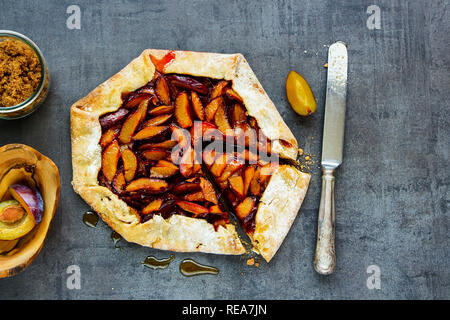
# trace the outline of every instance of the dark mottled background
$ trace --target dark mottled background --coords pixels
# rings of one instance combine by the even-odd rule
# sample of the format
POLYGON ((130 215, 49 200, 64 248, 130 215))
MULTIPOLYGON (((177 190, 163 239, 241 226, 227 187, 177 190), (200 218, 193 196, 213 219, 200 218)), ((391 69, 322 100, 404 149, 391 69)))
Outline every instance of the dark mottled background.
POLYGON ((62 183, 61 201, 43 251, 26 271, 12 278, 0 280, 0 299, 100 299, 211 299, 220 298, 295 299, 365 299, 386 298, 415 299, 450 298, 449 212, 449 67, 449 1, 325 1, 106 1, 2 1, 0 5, 0 29, 11 29, 28 35, 41 47, 49 65, 52 83, 49 97, 38 112, 22 120, 0 122, 0 145, 15 142, 28 144, 52 158, 60 168, 62 183), (262 263, 259 268, 248 267, 240 257, 199 254, 179 254, 167 270, 153 271, 140 264, 148 254, 166 258, 170 253, 124 243, 123 250, 114 249, 108 227, 101 222, 96 230, 82 224, 82 214, 89 207, 72 191, 69 121, 69 106, 123 67, 146 48, 164 48, 244 54, 271 98, 307 153, 312 153, 316 164, 312 167, 313 179, 300 213, 277 255, 270 264, 262 263), (320 172, 319 168, 326 75, 327 46, 337 40, 347 41, 349 48, 349 74, 344 162, 337 175, 336 191, 338 268, 332 276, 324 277, 315 274, 312 264, 315 243, 320 187, 320 172), (316 96, 319 108, 313 116, 302 119, 292 111, 286 99, 284 81, 290 69, 297 70, 308 80, 316 96), (178 271, 179 262, 186 256, 220 268, 220 275, 185 278, 178 271), (81 31, 66 28, 67 6, 78 3, 82 11, 81 31), (82 277, 81 290, 68 290, 66 268, 72 264, 80 265, 82 277), (376 3, 381 9, 381 30, 370 30, 366 27, 367 7, 376 3), (366 285, 368 266, 373 264, 381 267, 381 290, 369 290, 366 285))

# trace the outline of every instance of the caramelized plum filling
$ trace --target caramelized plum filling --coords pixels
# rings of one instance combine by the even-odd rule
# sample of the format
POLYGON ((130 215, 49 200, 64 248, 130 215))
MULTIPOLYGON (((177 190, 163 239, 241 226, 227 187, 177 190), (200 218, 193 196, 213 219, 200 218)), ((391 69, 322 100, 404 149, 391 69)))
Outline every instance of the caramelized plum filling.
POLYGON ((163 66, 158 67, 154 79, 139 89, 122 95, 122 105, 117 111, 101 116, 102 137, 99 143, 102 148, 102 166, 98 178, 100 185, 105 186, 140 214, 142 223, 158 215, 166 219, 175 214, 206 220, 216 227, 229 223, 228 215, 222 206, 223 202, 232 209, 247 233, 253 233, 255 226, 255 216, 262 195, 278 162, 277 154, 271 154, 271 142, 263 135, 254 118, 248 116, 242 99, 229 81, 175 74, 163 74, 163 66), (213 181, 208 180, 205 170, 213 177, 213 181), (215 194, 220 189, 220 195, 215 194))

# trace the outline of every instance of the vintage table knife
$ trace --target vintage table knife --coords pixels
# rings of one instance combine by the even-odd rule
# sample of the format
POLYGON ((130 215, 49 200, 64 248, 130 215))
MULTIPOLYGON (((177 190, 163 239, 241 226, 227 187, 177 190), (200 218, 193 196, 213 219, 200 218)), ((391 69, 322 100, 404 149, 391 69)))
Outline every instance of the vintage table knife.
POLYGON ((335 178, 333 175, 336 168, 342 163, 346 101, 347 73, 347 49, 345 43, 338 41, 330 46, 328 54, 328 68, 323 137, 321 165, 322 169, 322 184, 321 199, 319 209, 317 243, 314 261, 314 267, 317 272, 324 275, 331 274, 334 270, 336 265, 335 242, 335 219, 334 188, 335 178))

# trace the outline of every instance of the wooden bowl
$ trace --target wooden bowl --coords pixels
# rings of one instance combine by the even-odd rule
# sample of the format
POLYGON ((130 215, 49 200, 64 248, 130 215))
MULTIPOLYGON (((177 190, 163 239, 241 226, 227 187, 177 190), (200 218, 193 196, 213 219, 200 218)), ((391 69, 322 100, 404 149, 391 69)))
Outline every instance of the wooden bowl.
POLYGON ((35 226, 33 230, 18 240, 4 241, 0 241, 0 258, 0 278, 12 276, 17 274, 23 270, 36 258, 43 246, 49 228, 57 207, 60 193, 60 178, 57 166, 49 159, 31 147, 21 144, 9 144, 0 148, 0 200, 2 201, 11 198, 8 191, 8 187, 15 183, 26 182, 28 185, 36 187, 40 190, 44 203, 44 213, 41 222, 35 226))

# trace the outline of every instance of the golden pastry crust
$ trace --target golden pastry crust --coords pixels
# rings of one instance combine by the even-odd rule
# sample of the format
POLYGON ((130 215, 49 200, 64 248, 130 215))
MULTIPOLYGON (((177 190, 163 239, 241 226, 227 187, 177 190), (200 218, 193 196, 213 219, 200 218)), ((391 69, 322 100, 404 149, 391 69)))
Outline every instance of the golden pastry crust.
MULTIPOLYGON (((150 58, 150 54, 160 60, 170 51, 147 49, 122 70, 71 106, 71 132, 72 142, 73 186, 75 191, 116 231, 128 241, 155 248, 174 251, 203 252, 225 254, 241 254, 245 252, 233 225, 229 224, 215 231, 213 226, 205 220, 174 215, 165 221, 161 216, 156 216, 142 224, 135 212, 107 188, 99 186, 97 177, 101 167, 101 149, 99 142, 101 137, 100 116, 118 109, 122 103, 121 96, 123 92, 133 91, 149 82, 154 77, 155 67, 150 58)), ((296 160, 298 147, 297 141, 282 119, 275 106, 263 89, 244 57, 240 54, 223 54, 182 51, 175 51, 175 59, 166 66, 163 72, 185 74, 233 81, 233 88, 243 99, 249 115, 254 117, 262 131, 273 143, 273 150, 279 153, 281 157, 296 160), (287 141, 289 145, 279 143, 280 139, 287 141)), ((254 244, 268 262, 280 246, 292 223, 302 202, 310 176, 287 166, 282 166, 275 173, 261 199, 262 203, 256 215, 256 227, 254 237, 254 244), (286 205, 280 206, 273 188, 282 188, 288 190, 285 195, 289 195, 290 200, 285 199, 286 205), (273 219, 276 226, 266 226, 273 219), (273 218, 281 213, 283 217, 273 218)))
POLYGON ((251 238, 254 246, 268 263, 278 250, 289 230, 299 210, 307 191, 310 179, 310 174, 304 173, 291 166, 285 165, 281 165, 273 174, 267 187, 264 192, 259 205, 255 220, 255 231, 251 238))
POLYGON ((76 190, 95 211, 99 213, 103 220, 126 240, 132 242, 145 246, 165 250, 184 252, 201 252, 221 254, 241 254, 246 252, 237 236, 236 232, 233 225, 229 224, 224 227, 220 226, 216 232, 213 225, 202 219, 198 219, 177 215, 173 215, 168 219, 164 220, 161 216, 156 215, 145 223, 141 223, 137 213, 134 212, 130 207, 107 188, 100 186, 84 186, 76 190))

